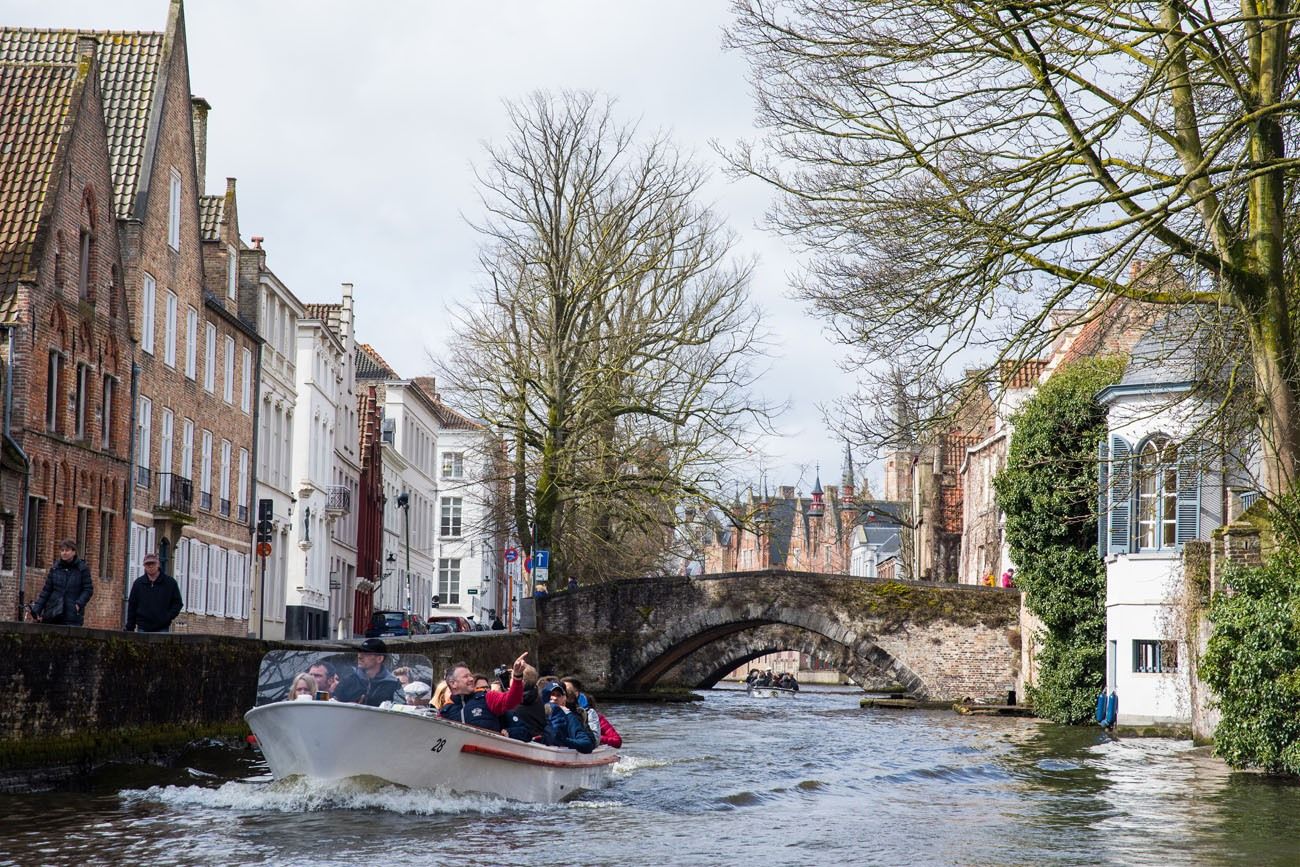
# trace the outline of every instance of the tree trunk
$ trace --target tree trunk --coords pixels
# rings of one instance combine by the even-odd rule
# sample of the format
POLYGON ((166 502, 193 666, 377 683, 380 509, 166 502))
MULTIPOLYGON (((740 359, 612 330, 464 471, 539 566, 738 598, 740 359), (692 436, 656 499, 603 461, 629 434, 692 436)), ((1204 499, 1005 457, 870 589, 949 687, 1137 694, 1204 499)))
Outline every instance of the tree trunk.
POLYGON ((1251 319, 1252 358, 1256 380, 1259 424, 1262 450, 1262 484, 1266 495, 1277 496, 1291 490, 1296 478, 1297 458, 1300 454, 1300 428, 1296 419, 1296 385, 1294 366, 1294 345, 1285 302, 1285 292, 1280 288, 1272 293, 1267 310, 1251 319))

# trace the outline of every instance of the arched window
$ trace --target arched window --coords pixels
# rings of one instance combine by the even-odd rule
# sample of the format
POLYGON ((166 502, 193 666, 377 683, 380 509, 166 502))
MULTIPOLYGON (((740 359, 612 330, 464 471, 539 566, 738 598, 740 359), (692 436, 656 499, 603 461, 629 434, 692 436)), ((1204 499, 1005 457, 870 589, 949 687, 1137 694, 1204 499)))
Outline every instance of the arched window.
POLYGON ((1137 534, 1137 550, 1173 549, 1177 543, 1178 447, 1163 436, 1153 436, 1139 447, 1137 466, 1138 519, 1137 534))

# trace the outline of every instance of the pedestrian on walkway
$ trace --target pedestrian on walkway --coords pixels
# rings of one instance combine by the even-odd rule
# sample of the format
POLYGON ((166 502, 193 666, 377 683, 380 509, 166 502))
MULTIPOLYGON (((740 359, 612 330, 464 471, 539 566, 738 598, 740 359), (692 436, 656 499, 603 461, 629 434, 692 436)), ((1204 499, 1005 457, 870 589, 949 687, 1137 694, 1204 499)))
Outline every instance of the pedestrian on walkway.
POLYGON ((173 578, 161 571, 159 557, 155 554, 146 554, 144 561, 144 573, 136 578, 129 592, 125 630, 156 633, 166 633, 170 631, 170 625, 183 608, 183 602, 179 586, 173 578))
POLYGON ((28 610, 36 621, 51 624, 82 625, 86 606, 93 594, 93 585, 88 564, 77 557, 77 547, 75 541, 66 538, 60 544, 60 558, 47 574, 41 593, 28 610))

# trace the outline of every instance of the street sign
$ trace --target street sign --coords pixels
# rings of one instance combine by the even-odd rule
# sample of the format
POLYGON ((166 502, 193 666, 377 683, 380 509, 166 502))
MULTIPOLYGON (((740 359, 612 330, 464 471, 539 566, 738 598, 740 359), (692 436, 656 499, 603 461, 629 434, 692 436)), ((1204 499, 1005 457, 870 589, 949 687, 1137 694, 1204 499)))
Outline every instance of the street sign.
POLYGON ((540 570, 544 570, 549 569, 549 549, 538 549, 534 551, 532 556, 533 568, 540 570))
POLYGON ((506 563, 515 563, 518 559, 518 549, 511 547, 505 550, 504 557, 506 563))
POLYGON ((272 549, 270 542, 259 542, 257 545, 257 555, 260 557, 265 557, 270 556, 272 549))
POLYGON ((478 595, 478 588, 471 587, 466 589, 467 595, 478 595))
POLYGON ((525 559, 523 568, 527 572, 531 572, 533 568, 533 560, 530 556, 529 558, 525 559))

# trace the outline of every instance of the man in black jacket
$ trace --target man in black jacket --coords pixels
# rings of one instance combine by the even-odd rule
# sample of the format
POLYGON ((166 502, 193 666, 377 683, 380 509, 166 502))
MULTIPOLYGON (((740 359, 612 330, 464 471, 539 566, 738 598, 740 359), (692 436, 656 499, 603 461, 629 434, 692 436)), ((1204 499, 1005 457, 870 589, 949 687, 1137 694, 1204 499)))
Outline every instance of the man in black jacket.
POLYGON ((77 557, 77 547, 75 541, 66 538, 60 544, 60 558, 48 573, 42 590, 29 610, 37 621, 55 624, 82 625, 86 606, 93 593, 93 585, 88 564, 77 557))
POLYGON ((401 684, 385 665, 387 654, 385 643, 381 639, 372 637, 364 640, 358 649, 356 670, 342 679, 337 686, 334 697, 339 701, 365 704, 377 708, 383 701, 405 702, 401 684))
POLYGON ((144 560, 144 573, 134 581, 128 597, 126 631, 157 632, 169 632, 171 623, 182 609, 183 603, 180 588, 172 577, 161 572, 159 558, 153 554, 147 554, 144 560))

